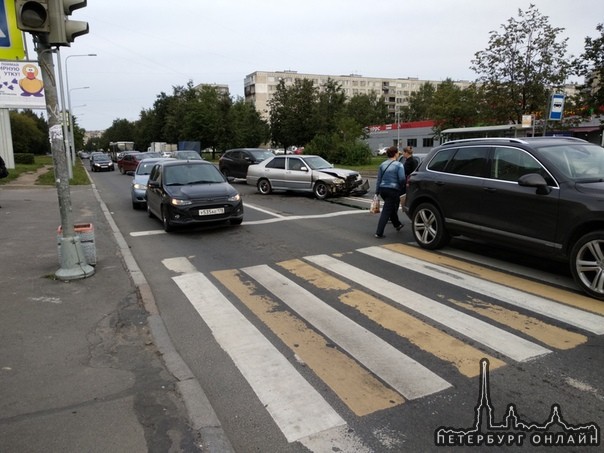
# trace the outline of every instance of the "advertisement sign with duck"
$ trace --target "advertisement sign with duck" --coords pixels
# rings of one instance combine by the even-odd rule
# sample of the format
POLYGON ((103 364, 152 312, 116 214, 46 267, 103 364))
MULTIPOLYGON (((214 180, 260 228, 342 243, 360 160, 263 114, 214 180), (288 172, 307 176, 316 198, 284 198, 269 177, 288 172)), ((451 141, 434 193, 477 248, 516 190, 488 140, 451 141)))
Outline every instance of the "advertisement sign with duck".
POLYGON ((0 108, 15 108, 46 109, 46 104, 44 94, 44 85, 42 79, 42 75, 38 62, 32 61, 0 61, 0 108))

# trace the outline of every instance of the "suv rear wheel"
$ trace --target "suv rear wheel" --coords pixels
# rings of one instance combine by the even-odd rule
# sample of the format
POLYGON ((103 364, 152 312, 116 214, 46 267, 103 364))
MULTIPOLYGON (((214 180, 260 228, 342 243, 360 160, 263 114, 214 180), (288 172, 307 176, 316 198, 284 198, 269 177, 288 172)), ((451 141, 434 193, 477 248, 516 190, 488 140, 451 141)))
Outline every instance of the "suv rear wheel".
POLYGON ((446 245, 450 239, 450 235, 446 232, 442 215, 436 207, 431 203, 422 203, 414 212, 412 218, 412 229, 416 242, 423 248, 432 250, 440 248, 446 245))
POLYGON ((583 236, 576 242, 571 251, 570 262, 571 272, 576 283, 588 294, 593 297, 604 301, 604 230, 589 233, 583 236))

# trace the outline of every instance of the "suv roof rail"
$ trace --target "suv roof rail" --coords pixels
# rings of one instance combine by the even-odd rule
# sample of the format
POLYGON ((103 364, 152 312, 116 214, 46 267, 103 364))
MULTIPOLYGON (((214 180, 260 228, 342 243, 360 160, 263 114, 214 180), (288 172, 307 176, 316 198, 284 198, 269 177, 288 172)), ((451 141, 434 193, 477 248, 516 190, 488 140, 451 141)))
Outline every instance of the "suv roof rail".
POLYGON ((492 140, 498 141, 514 143, 522 143, 527 144, 527 142, 521 138, 509 137, 484 137, 480 138, 474 138, 460 139, 456 139, 443 143, 443 145, 458 143, 464 143, 482 141, 488 140, 489 141, 494 141, 492 140))

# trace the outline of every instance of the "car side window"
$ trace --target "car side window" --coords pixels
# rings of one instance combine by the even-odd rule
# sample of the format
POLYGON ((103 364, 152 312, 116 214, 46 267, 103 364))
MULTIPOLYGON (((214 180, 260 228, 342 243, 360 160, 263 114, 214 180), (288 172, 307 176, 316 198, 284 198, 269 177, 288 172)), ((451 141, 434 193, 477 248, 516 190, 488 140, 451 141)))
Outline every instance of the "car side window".
POLYGON ((432 171, 443 172, 449 161, 454 154, 458 150, 454 149, 446 149, 440 151, 434 156, 433 156, 428 165, 427 168, 432 171))
POLYGON ((159 179, 160 171, 160 167, 159 165, 155 165, 151 171, 149 178, 149 181, 158 181, 159 179))
POLYGON ((290 170, 297 171, 301 171, 303 164, 301 160, 293 158, 289 158, 288 161, 288 169, 290 170))
POLYGON ((480 177, 484 177, 487 161, 488 161, 489 147, 473 146, 475 147, 463 147, 459 148, 453 157, 449 162, 444 171, 448 173, 452 173, 460 175, 480 177))
POLYGON ((266 167, 269 168, 281 169, 285 169, 285 158, 283 157, 275 157, 271 162, 267 163, 266 167))
POLYGON ((522 176, 529 173, 541 173, 542 166, 530 155, 522 149, 507 147, 495 147, 494 150, 490 177, 496 179, 516 182, 522 176))

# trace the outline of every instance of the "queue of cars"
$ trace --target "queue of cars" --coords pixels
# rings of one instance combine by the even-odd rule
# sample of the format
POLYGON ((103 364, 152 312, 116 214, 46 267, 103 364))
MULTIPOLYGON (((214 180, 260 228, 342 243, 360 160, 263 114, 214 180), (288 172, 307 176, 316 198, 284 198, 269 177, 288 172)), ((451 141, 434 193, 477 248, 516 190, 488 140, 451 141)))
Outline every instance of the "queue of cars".
MULTIPOLYGON (((418 168, 408 177, 404 211, 411 220, 413 237, 420 247, 431 250, 445 247, 454 236, 464 236, 529 254, 567 262, 578 286, 591 297, 604 300, 604 210, 601 205, 604 194, 604 148, 579 139, 567 137, 536 137, 532 138, 491 138, 455 140, 436 147, 423 157, 418 168)), ((153 158, 140 160, 134 175, 132 186, 132 205, 135 210, 146 206, 149 216, 160 218, 166 232, 182 225, 222 222, 238 225, 243 221, 243 203, 238 192, 228 181, 233 177, 243 178, 263 195, 282 190, 312 193, 317 199, 368 192, 369 184, 358 172, 335 168, 319 156, 276 154, 261 149, 238 149, 225 152, 217 166, 202 159, 153 158), (237 159, 241 167, 235 171, 237 159)), ((113 165, 104 153, 91 153, 91 171, 98 171, 100 165, 113 165)))

